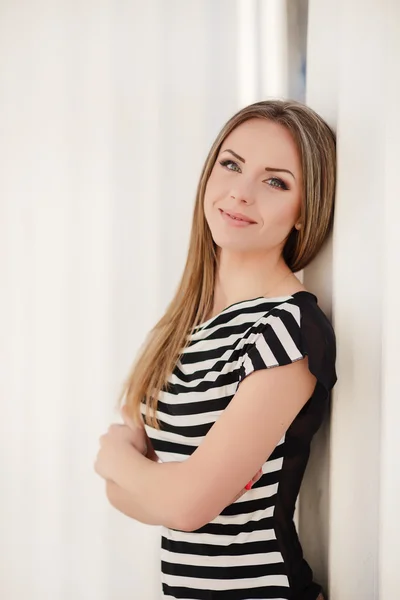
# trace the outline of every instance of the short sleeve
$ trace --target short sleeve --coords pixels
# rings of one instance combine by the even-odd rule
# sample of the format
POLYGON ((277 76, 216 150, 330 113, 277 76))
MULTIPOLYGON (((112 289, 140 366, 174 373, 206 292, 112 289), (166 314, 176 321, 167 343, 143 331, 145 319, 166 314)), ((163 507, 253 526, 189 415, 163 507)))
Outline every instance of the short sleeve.
POLYGON ((309 368, 328 393, 336 382, 335 360, 336 356, 335 336, 331 325, 325 315, 316 303, 311 303, 308 299, 303 303, 286 302, 267 313, 254 324, 246 334, 239 376, 240 381, 256 370, 279 367, 293 363, 308 356, 309 362, 309 368))

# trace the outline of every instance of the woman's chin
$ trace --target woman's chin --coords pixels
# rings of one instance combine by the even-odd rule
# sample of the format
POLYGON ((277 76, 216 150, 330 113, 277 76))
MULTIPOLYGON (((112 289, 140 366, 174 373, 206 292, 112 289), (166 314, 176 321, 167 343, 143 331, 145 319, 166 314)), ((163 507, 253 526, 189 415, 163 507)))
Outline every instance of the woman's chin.
POLYGON ((212 235, 214 242, 221 250, 227 250, 237 252, 245 252, 254 251, 255 249, 249 240, 242 240, 234 239, 230 236, 225 234, 217 233, 212 235))

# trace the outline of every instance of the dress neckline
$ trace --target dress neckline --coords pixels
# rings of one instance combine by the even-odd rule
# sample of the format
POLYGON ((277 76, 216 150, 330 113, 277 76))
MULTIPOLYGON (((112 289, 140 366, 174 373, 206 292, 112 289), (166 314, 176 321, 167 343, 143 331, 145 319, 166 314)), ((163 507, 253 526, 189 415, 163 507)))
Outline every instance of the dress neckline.
POLYGON ((298 296, 303 295, 311 296, 318 304, 318 299, 313 293, 306 290, 301 290, 294 293, 281 296, 274 297, 270 297, 258 296, 256 297, 238 301, 226 307, 218 313, 204 322, 199 324, 192 328, 192 331, 197 331, 198 329, 206 327, 209 324, 230 309, 241 304, 253 302, 261 299, 268 302, 273 302, 286 301, 294 298, 298 296))

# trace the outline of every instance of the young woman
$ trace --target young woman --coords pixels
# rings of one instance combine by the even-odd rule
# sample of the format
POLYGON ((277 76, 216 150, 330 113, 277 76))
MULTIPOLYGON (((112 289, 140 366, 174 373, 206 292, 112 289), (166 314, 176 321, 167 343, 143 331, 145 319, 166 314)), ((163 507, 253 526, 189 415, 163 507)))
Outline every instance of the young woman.
POLYGON ((312 437, 321 424, 330 392, 335 383, 335 335, 314 294, 306 290, 295 275, 314 259, 327 237, 332 226, 335 185, 335 136, 325 122, 311 109, 294 101, 265 101, 248 106, 232 117, 220 132, 207 157, 198 188, 187 261, 178 290, 164 315, 151 331, 122 390, 124 425, 112 425, 102 438, 94 470, 106 480, 106 493, 111 504, 126 515, 144 523, 162 526, 161 556, 162 586, 164 598, 235 600, 266 599, 316 600, 323 597, 321 586, 314 582, 312 572, 304 558, 293 521, 294 507, 308 458, 312 437))

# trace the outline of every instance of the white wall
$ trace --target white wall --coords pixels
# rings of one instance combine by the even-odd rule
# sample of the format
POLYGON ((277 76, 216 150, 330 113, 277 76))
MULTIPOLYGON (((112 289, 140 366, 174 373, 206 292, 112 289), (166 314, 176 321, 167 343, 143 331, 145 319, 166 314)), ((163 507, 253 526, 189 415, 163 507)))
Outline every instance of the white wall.
POLYGON ((338 341, 338 382, 333 394, 331 427, 329 495, 329 536, 325 550, 329 573, 330 600, 384 600, 398 597, 400 574, 398 567, 400 482, 398 473, 399 437, 397 432, 399 419, 398 346, 399 319, 398 310, 400 252, 398 246, 399 203, 397 197, 397 165, 400 158, 400 133, 398 123, 400 6, 396 0, 380 1, 343 0, 336 2, 310 0, 310 10, 308 48, 307 101, 338 129, 338 181, 335 224, 332 247, 333 267, 331 282, 333 293, 333 319, 338 341))
MULTIPOLYGON (((309 460, 302 486, 299 507, 299 532, 305 555, 312 567, 316 580, 322 584, 328 594, 329 587, 331 487, 330 473, 331 469, 331 419, 328 411, 326 418, 313 441, 309 460)), ((338 8, 336 3, 325 0, 320 3, 309 2, 308 10, 307 47, 306 102, 327 120, 336 131, 337 116, 338 40, 338 8)), ((335 317, 332 310, 333 290, 333 246, 331 237, 324 248, 310 266, 304 271, 304 282, 308 288, 314 290, 318 298, 320 306, 335 325, 335 317)), ((337 336, 338 352, 340 351, 340 336, 337 336)), ((336 387, 331 400, 336 401, 336 387)), ((359 600, 357 595, 352 600, 359 600)), ((337 197, 336 202, 341 202, 337 197)))

